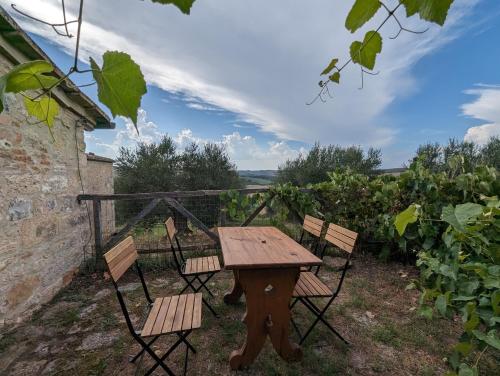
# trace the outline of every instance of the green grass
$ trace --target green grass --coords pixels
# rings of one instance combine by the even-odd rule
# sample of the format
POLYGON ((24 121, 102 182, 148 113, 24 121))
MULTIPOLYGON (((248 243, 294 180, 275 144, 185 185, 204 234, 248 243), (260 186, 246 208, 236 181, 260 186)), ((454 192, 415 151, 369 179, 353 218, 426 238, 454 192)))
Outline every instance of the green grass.
POLYGON ((395 327, 392 323, 387 323, 382 325, 381 325, 376 328, 372 331, 372 338, 376 341, 395 348, 399 348, 401 345, 400 333, 399 329, 395 327))

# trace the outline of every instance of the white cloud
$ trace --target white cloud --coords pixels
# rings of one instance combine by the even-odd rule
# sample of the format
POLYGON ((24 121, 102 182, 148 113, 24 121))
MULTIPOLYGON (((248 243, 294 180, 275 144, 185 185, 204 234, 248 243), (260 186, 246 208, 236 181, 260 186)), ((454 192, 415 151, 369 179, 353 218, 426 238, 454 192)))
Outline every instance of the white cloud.
POLYGON ((479 144, 485 144, 491 137, 496 136, 500 137, 500 86, 496 85, 489 85, 479 84, 477 88, 465 91, 466 94, 473 95, 477 97, 474 101, 463 105, 461 108, 464 115, 480 120, 488 122, 487 124, 472 127, 468 129, 464 137, 464 140, 469 141, 473 141, 479 144))
POLYGON ((284 141, 273 141, 269 142, 264 146, 259 145, 257 141, 254 137, 246 135, 242 135, 238 132, 224 135, 219 139, 205 139, 195 136, 191 129, 182 129, 173 139, 181 150, 192 143, 200 145, 204 145, 210 142, 223 146, 233 161, 237 165, 239 169, 275 169, 288 159, 295 158, 301 153, 306 152, 302 148, 298 150, 292 148, 284 141))
POLYGON ((137 126, 139 134, 131 120, 123 118, 124 122, 124 128, 118 129, 112 142, 105 142, 100 139, 95 137, 87 132, 85 134, 86 142, 91 142, 104 151, 101 153, 108 157, 113 158, 117 156, 120 147, 133 147, 139 142, 143 142, 149 144, 156 142, 158 142, 165 133, 161 131, 155 123, 147 120, 147 112, 143 109, 139 109, 138 113, 137 126))
MULTIPOLYGON (((262 147, 254 137, 235 132, 222 136, 218 139, 208 139, 195 136, 191 129, 184 129, 172 136, 179 153, 193 142, 201 146, 210 143, 214 143, 224 147, 233 162, 241 169, 276 169, 280 164, 305 152, 302 148, 298 150, 291 148, 285 141, 269 142, 262 147)), ((111 142, 105 142, 90 133, 85 133, 86 141, 92 149, 97 148, 96 152, 111 158, 116 158, 120 147, 134 148, 138 142, 152 143, 157 142, 165 135, 154 122, 147 120, 147 113, 144 109, 140 109, 138 115, 138 123, 139 135, 130 119, 125 119, 125 125, 117 130, 111 142)))
MULTIPOLYGON (((148 82, 162 89, 197 98, 207 105, 232 111, 238 114, 242 122, 250 122, 282 139, 312 143, 318 140, 324 143, 370 145, 381 147, 394 143, 398 130, 382 115, 397 95, 407 95, 418 89, 418 84, 411 74, 412 65, 459 34, 460 21, 479 0, 456 0, 444 29, 433 25, 424 35, 403 34, 396 40, 384 39, 384 50, 377 63, 380 74, 375 77, 366 77, 364 90, 359 90, 359 72, 354 66, 342 72, 342 84, 335 89, 334 98, 326 104, 305 105, 317 92, 318 74, 335 54, 345 62, 351 40, 363 38, 361 33, 350 34, 342 27, 352 1, 318 0, 314 2, 272 2, 265 0, 255 0, 251 2, 227 0, 200 0, 195 2, 190 16, 182 15, 174 6, 163 6, 147 1, 108 0, 104 2, 85 2, 80 57, 86 60, 89 55, 99 56, 106 50, 122 50, 130 53, 141 66, 148 82)), ((18 6, 44 19, 59 22, 60 4, 59 0, 16 0, 18 6)), ((45 37, 72 53, 74 40, 56 36, 50 28, 20 17, 23 28, 45 37)), ((425 27, 416 16, 404 21, 406 27, 417 30, 425 27)), ((388 22, 383 32, 385 37, 393 35, 397 29, 395 22, 388 22)), ((67 4, 71 18, 75 15, 78 2, 67 4)), ((7 9, 10 1, 0 0, 7 9)), ((388 4, 394 4, 396 0, 388 0, 388 4)), ((382 12, 376 16, 380 21, 382 12)))

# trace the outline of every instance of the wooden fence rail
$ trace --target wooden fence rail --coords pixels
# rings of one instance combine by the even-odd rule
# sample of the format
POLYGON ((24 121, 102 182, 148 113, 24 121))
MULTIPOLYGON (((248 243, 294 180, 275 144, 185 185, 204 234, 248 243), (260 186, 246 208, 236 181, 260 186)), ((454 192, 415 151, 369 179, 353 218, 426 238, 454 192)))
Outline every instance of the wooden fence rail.
MULTIPOLYGON (((103 253, 125 238, 132 228, 156 208, 160 202, 164 202, 176 212, 183 216, 213 240, 217 245, 220 240, 218 234, 214 232, 184 206, 177 199, 188 198, 217 196, 230 190, 200 190, 198 191, 184 191, 164 192, 142 193, 120 194, 82 194, 77 197, 78 201, 91 201, 93 206, 95 250, 96 260, 100 260, 103 253), (136 215, 127 221, 122 229, 115 233, 105 242, 103 238, 103 226, 101 212, 101 202, 112 200, 146 200, 150 202, 136 215)), ((248 226, 268 204, 274 196, 272 193, 240 226, 248 226)), ((253 189, 245 189, 231 190, 244 194, 264 193, 270 190, 267 188, 255 188, 253 189)), ((283 201, 298 219, 302 218, 300 214, 294 211, 287 201, 283 201)), ((304 189, 302 191, 307 192, 310 190, 304 189)), ((152 253, 152 251, 146 252, 143 253, 152 253)))

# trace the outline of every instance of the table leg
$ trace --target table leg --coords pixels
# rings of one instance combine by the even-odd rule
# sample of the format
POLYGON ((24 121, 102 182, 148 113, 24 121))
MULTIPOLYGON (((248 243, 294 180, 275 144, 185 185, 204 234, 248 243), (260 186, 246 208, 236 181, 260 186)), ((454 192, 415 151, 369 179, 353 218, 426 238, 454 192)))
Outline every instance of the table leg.
POLYGON ((246 313, 243 319, 247 327, 247 335, 245 343, 239 350, 233 351, 230 358, 230 365, 232 369, 238 369, 251 364, 257 356, 262 348, 268 335, 277 353, 287 361, 299 361, 302 357, 302 352, 299 346, 290 342, 289 337, 290 320, 291 316, 289 306, 295 284, 299 275, 299 268, 281 269, 239 270, 238 279, 246 297, 246 313))
POLYGON ((243 289, 239 281, 238 275, 238 271, 234 269, 233 274, 234 272, 234 278, 232 291, 225 294, 224 298, 224 302, 227 304, 236 304, 240 301, 239 300, 243 293, 243 289))

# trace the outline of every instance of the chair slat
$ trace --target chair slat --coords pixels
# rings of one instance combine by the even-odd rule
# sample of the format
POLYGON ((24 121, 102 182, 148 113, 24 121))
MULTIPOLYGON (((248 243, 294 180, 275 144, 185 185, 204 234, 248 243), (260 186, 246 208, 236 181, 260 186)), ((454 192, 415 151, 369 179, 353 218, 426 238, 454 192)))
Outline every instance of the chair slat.
POLYGON ((213 257, 214 266, 214 270, 219 271, 221 268, 218 257, 216 256, 213 257))
POLYGON ((178 303, 172 328, 172 332, 174 332, 182 330, 183 321, 184 317, 186 301, 187 297, 184 293, 183 295, 180 295, 178 303))
POLYGON ((202 294, 200 293, 196 293, 195 296, 193 311, 192 328, 199 328, 201 325, 202 304, 202 294))
POLYGON ((163 323, 163 332, 168 333, 172 331, 172 328, 176 312, 179 299, 179 295, 174 295, 176 296, 172 296, 172 297, 169 308, 167 314, 163 323))
POLYGON ((146 337, 151 335, 151 333, 152 329, 157 317, 161 306, 163 301, 163 299, 156 299, 154 303, 152 308, 149 313, 142 331, 140 336, 146 337))
POLYGON ((151 332, 151 335, 158 335, 162 333, 163 333, 163 324, 168 311, 172 299, 170 298, 162 298, 162 303, 151 332))
POLYGON ((184 313, 184 316, 182 326, 182 330, 187 330, 191 329, 192 325, 193 312, 194 304, 194 298, 195 298, 194 294, 191 294, 187 295, 184 313))
POLYGON ((332 292, 314 273, 310 272, 301 272, 298 280, 295 286, 293 294, 294 297, 332 297, 332 292))

